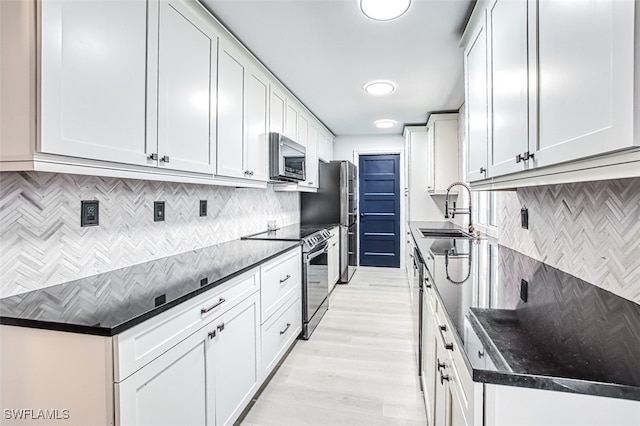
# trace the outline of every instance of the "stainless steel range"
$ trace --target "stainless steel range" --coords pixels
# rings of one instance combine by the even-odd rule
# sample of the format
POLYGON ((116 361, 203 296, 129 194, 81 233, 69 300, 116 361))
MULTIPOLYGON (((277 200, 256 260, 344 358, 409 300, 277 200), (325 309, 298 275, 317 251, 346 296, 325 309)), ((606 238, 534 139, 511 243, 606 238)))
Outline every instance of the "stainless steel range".
POLYGON ((331 234, 325 227, 291 225, 271 231, 267 231, 245 237, 243 239, 302 241, 302 314, 303 320, 301 338, 308 340, 313 332, 328 309, 328 270, 326 262, 326 255, 328 251, 328 240, 331 234))

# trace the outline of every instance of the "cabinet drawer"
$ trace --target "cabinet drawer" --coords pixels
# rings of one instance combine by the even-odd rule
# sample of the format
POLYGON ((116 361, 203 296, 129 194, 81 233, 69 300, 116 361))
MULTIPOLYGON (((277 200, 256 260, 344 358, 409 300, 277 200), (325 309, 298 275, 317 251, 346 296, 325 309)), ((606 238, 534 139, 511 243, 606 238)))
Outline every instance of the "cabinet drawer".
POLYGON ((292 291, 301 288, 301 270, 302 266, 301 253, 300 248, 296 249, 281 256, 267 263, 261 267, 261 317, 263 323, 277 311, 290 296, 292 291))
POLYGON ((262 369, 265 377, 271 372, 291 343, 300 334, 302 321, 301 312, 301 304, 300 291, 296 290, 293 297, 286 302, 281 308, 268 322, 263 325, 261 330, 262 340, 262 369))
POLYGON ((259 289, 259 275, 257 268, 219 286, 142 323, 118 335, 114 340, 114 381, 119 382, 135 372, 219 315, 226 311, 234 305, 259 289))

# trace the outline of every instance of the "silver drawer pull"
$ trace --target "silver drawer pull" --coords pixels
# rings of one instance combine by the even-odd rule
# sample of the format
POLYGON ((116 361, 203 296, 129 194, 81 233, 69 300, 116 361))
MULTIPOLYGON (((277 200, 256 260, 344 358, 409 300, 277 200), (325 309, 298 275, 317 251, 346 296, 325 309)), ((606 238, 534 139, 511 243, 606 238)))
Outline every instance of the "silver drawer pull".
POLYGON ((286 277, 280 280, 280 284, 282 284, 289 280, 291 277, 292 276, 288 275, 286 277))
POLYGON ((202 308, 201 310, 201 314, 205 314, 209 312, 219 306, 227 300, 223 298, 220 298, 218 302, 207 308, 202 308))
POLYGON ((214 330, 208 333, 209 340, 210 339, 211 339, 215 338, 217 334, 216 330, 214 330))
POLYGON ((445 350, 446 349, 452 351, 453 351, 453 343, 448 343, 445 337, 444 332, 446 332, 447 328, 446 325, 439 325, 439 328, 440 334, 444 343, 445 350))
POLYGON ((286 326, 283 331, 282 329, 280 332, 280 335, 282 335, 286 333, 290 327, 292 325, 289 323, 288 322, 286 326))

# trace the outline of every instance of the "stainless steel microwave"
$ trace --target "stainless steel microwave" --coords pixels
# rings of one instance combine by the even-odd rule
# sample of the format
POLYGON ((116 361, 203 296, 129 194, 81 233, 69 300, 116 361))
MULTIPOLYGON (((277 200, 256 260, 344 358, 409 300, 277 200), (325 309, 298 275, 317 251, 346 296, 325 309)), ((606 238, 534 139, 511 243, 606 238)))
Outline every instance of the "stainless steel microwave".
POLYGON ((294 141, 279 133, 271 132, 269 136, 270 180, 296 182, 306 180, 306 148, 294 141))

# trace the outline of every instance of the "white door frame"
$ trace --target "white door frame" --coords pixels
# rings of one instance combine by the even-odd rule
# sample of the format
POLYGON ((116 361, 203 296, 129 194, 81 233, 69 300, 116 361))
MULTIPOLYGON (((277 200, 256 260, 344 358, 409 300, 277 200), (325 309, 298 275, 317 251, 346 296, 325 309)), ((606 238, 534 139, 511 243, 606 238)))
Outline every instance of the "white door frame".
MULTIPOLYGON (((406 262, 405 261, 405 244, 402 244, 403 238, 406 232, 405 227, 405 218, 406 212, 404 211, 403 200, 403 189, 406 185, 404 181, 404 170, 405 166, 404 155, 404 149, 392 150, 353 150, 353 161, 357 168, 358 190, 358 213, 357 217, 358 229, 358 233, 360 232, 359 207, 360 198, 359 169, 359 155, 386 155, 399 154, 400 168, 399 172, 400 176, 399 188, 400 194, 400 255, 400 268, 402 269, 406 262)), ((357 243, 357 256, 358 266, 360 266, 360 258, 359 256, 360 238, 358 234, 357 243)))

